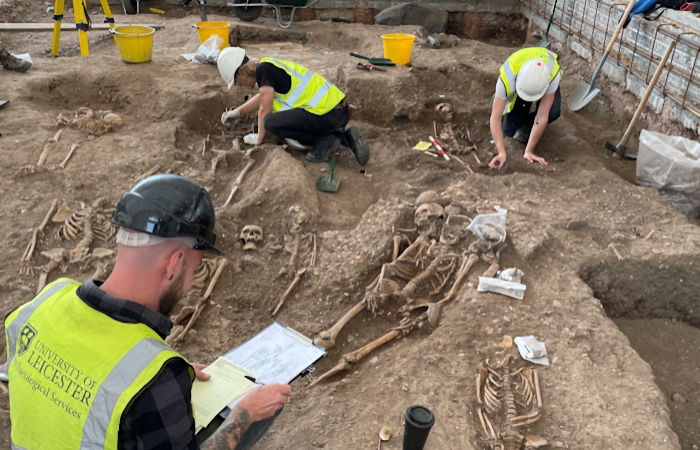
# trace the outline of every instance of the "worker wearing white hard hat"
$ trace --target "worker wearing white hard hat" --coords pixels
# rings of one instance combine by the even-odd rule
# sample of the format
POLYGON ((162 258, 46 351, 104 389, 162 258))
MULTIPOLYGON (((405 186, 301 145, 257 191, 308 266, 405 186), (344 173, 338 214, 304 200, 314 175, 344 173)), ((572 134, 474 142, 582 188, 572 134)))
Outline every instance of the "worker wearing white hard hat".
POLYGON ((217 62, 220 74, 229 86, 258 87, 258 93, 243 104, 222 114, 221 121, 225 126, 232 127, 243 114, 257 111, 258 132, 244 136, 244 144, 257 145, 263 142, 267 133, 273 134, 287 142, 295 150, 307 151, 306 160, 317 163, 327 161, 330 155, 341 145, 351 149, 360 165, 366 164, 369 157, 369 149, 356 126, 346 127, 350 118, 350 107, 343 92, 319 74, 299 64, 277 58, 265 57, 254 63, 245 64, 248 60, 243 49, 231 46, 222 51, 217 62))
POLYGON ((248 61, 245 50, 239 47, 225 47, 220 53, 217 60, 217 67, 222 77, 227 84, 229 89, 233 86, 236 74, 239 68, 248 61))
POLYGON ((547 124, 557 119, 560 115, 561 95, 559 85, 561 73, 556 54, 544 48, 533 47, 519 50, 512 54, 501 67, 492 106, 490 121, 491 134, 498 153, 491 161, 489 165, 492 169, 499 169, 503 167, 507 159, 504 142, 504 136, 512 137, 526 145, 523 157, 530 162, 535 162, 547 166, 546 160, 534 153, 534 149, 542 136, 547 124))

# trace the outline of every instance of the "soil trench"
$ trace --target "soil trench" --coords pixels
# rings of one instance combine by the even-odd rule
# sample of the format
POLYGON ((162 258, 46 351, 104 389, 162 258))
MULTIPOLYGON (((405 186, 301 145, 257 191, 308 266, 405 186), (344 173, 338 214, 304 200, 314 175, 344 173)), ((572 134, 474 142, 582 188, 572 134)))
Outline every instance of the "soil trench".
MULTIPOLYGON (((414 220, 418 196, 429 190, 445 214, 434 219, 441 228, 506 208, 506 239, 499 246, 501 269, 516 267, 524 271, 524 300, 477 291, 478 279, 489 267, 495 249, 476 262, 434 320, 416 320, 410 333, 402 334, 343 371, 310 387, 305 377, 294 382, 291 400, 256 449, 375 449, 380 428, 388 425, 395 434, 382 448, 401 449, 404 410, 411 405, 426 405, 437 416, 425 449, 483 449, 490 445, 479 422, 475 382, 480 362, 493 367, 510 355, 513 372, 522 367, 537 369, 543 402, 539 420, 518 430, 521 434, 546 439, 551 448, 676 449, 700 445, 698 431, 698 313, 700 229, 653 190, 634 186, 635 162, 613 159, 602 143, 620 139, 637 103, 601 79, 601 92, 586 108, 572 114, 562 101, 562 117, 549 125, 537 151, 550 165, 533 165, 522 159, 524 145, 506 138, 508 162, 498 173, 485 166, 495 153, 489 131, 490 102, 500 64, 517 48, 514 41, 475 36, 439 35, 443 48, 433 49, 418 26, 387 27, 322 20, 301 21, 282 31, 268 15, 249 23, 239 22, 227 8, 209 10, 209 20, 232 21, 231 44, 243 46, 253 61, 267 55, 302 63, 337 84, 356 108, 352 121, 372 148, 368 165, 360 167, 349 149, 339 148, 335 174, 341 181, 338 193, 318 192, 315 181, 329 171, 328 164, 312 164, 270 139, 247 156, 241 140, 256 123, 251 115, 229 130, 220 125, 220 114, 256 91, 234 86, 229 91, 214 65, 197 65, 178 56, 198 48, 196 9, 153 3, 168 13, 125 17, 114 7, 117 24, 134 21, 166 27, 155 34, 152 61, 142 64, 125 64, 109 33, 89 31, 90 56, 81 59, 76 32, 62 33, 59 58, 50 58, 51 33, 0 33, 0 46, 31 55, 35 65, 26 74, 3 71, 0 98, 11 100, 0 112, 0 191, 3 210, 0 313, 4 315, 32 298, 40 285, 64 276, 81 280, 108 275, 116 248, 105 219, 122 192, 148 173, 169 172, 191 177, 207 188, 217 209, 217 240, 229 261, 196 324, 175 347, 191 361, 209 363, 276 320, 314 339, 365 297, 384 264, 391 262, 395 235, 402 251, 419 237, 414 220), (384 72, 358 70, 348 51, 382 57, 381 33, 417 33, 409 66, 390 67, 384 72), (448 147, 450 162, 412 149, 448 124, 435 108, 446 101, 453 107, 456 143, 448 147), (507 338, 530 335, 545 343, 551 365, 537 366, 522 360, 507 338), (85 238, 85 222, 71 233, 65 221, 89 213, 93 224, 89 251, 95 257, 74 263, 65 256, 85 238), (246 225, 260 225, 265 235, 257 251, 243 251, 240 235, 246 225), (307 268, 274 318, 270 314, 301 268, 307 268), (52 211, 30 258, 24 254, 33 232, 52 211), (105 128, 100 120, 110 111, 119 115, 125 125, 105 128), (234 180, 249 166, 233 197, 234 180)), ((316 366, 316 378, 343 360, 343 356, 392 331, 402 319, 398 310, 407 297, 384 296, 375 315, 364 309, 338 335, 336 344, 316 366)), ((431 236, 450 263, 442 291, 434 279, 418 285, 411 299, 415 305, 440 300, 456 282, 458 269, 478 239, 458 226, 458 239, 448 248, 440 245, 440 233, 431 236)), ((590 74, 567 50, 554 46, 564 70, 563 98, 590 74)), ((0 9, 11 20, 50 22, 49 15, 13 0, 0 0, 0 9)), ((8 394, 0 394, 0 447, 10 447, 8 394)), ((687 136, 686 132, 645 113, 638 127, 687 136)), ((189 292, 176 309, 195 303, 207 287, 205 283, 189 292)), ((394 276, 381 287, 408 284, 402 277, 394 276)), ((427 309, 416 308, 409 316, 414 319, 427 309)), ((90 16, 102 20, 99 5, 90 16)), ((203 278, 211 279, 213 262, 203 278)), ((70 9, 63 20, 74 20, 70 9)))

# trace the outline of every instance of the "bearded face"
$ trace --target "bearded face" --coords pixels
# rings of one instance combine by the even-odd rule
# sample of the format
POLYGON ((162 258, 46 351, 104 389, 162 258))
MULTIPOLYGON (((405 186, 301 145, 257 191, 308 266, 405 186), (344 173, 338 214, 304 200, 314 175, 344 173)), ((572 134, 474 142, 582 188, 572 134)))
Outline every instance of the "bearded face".
POLYGON ((180 300, 184 293, 184 277, 181 273, 170 285, 165 292, 161 294, 158 304, 158 311, 165 316, 169 316, 176 303, 180 300))

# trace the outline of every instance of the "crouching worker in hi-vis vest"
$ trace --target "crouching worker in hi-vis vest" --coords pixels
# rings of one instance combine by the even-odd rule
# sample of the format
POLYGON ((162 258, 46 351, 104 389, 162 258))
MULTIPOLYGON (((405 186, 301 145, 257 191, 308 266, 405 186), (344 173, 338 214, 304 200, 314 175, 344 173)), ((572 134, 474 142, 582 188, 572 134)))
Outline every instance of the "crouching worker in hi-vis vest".
POLYGON ((530 162, 535 162, 547 166, 546 160, 533 152, 543 134, 547 124, 557 119, 560 115, 561 94, 559 86, 561 73, 556 54, 544 48, 534 47, 519 50, 512 54, 500 68, 500 74, 492 104, 490 119, 490 128, 493 140, 498 152, 488 165, 493 169, 501 169, 507 160, 503 136, 509 136, 525 144, 524 158, 530 162))
POLYGON ((290 147, 299 150, 307 150, 306 159, 315 163, 327 161, 330 155, 341 145, 351 149, 360 165, 365 165, 369 158, 369 149, 356 126, 345 128, 350 118, 350 108, 343 92, 316 72, 293 62, 264 56, 257 64, 249 63, 243 48, 229 47, 222 51, 217 62, 220 73, 230 88, 235 82, 236 86, 253 87, 258 84, 258 93, 243 104, 222 114, 221 120, 224 125, 231 126, 244 114, 258 111, 258 133, 247 134, 243 139, 246 144, 256 145, 262 143, 267 132, 284 139, 290 147))
MULTIPOLYGON (((0 379, 9 380, 12 449, 71 449, 198 448, 191 399, 192 384, 195 377, 204 381, 210 377, 202 372, 203 365, 191 364, 163 341, 173 325, 167 316, 179 298, 192 286, 195 269, 200 265, 204 251, 221 254, 215 246, 215 213, 207 192, 194 181, 175 175, 162 174, 146 178, 122 195, 111 218, 112 222, 120 227, 116 239, 118 250, 113 270, 104 282, 93 279, 82 284, 66 277, 50 283, 31 301, 18 307, 5 318, 7 361, 0 369, 0 379)), ((263 385, 244 397, 217 431, 202 444, 202 448, 246 448, 262 435, 290 396, 290 385, 263 385)))

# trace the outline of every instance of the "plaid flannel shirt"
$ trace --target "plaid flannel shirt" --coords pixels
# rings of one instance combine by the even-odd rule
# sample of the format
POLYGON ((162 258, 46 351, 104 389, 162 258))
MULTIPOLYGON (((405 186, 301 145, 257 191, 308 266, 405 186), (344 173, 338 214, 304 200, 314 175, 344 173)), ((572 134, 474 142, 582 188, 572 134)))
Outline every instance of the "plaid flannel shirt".
MULTIPOLYGON (((190 378, 187 364, 180 359, 173 359, 165 363, 160 372, 131 402, 125 410, 121 419, 117 445, 121 449, 195 449, 199 448, 195 438, 193 413, 191 405, 191 394, 192 382, 190 378)), ((115 320, 126 323, 144 323, 164 338, 169 334, 173 325, 170 319, 137 303, 117 298, 109 295, 100 289, 101 280, 90 280, 77 289, 77 295, 88 305, 115 320)))

